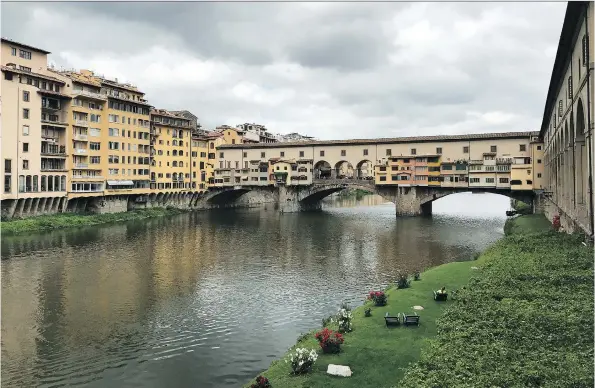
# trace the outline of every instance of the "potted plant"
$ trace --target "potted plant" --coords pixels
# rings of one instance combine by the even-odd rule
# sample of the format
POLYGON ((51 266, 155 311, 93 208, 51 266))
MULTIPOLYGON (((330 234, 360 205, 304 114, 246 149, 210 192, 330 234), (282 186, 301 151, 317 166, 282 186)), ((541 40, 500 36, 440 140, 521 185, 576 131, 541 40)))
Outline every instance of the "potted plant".
POLYGON ((399 275, 398 273, 396 284, 398 289, 402 289, 407 288, 410 286, 410 282, 407 274, 405 273, 400 273, 399 275))
POLYGON ((368 299, 374 301, 375 305, 378 306, 385 306, 387 302, 387 298, 385 293, 382 291, 371 291, 369 294, 368 299))
POLYGON ((444 287, 439 290, 435 291, 434 292, 434 299, 437 301, 446 301, 448 296, 446 289, 444 287))
POLYGON ((261 375, 256 378, 256 382, 251 385, 250 388, 270 388, 272 387, 268 379, 265 377, 261 375))
POLYGON ((296 348, 294 352, 286 359, 286 363, 290 363, 292 370, 292 374, 302 374, 310 372, 313 366, 317 359, 318 355, 314 349, 296 348))
POLYGON ((371 308, 367 308, 364 310, 365 316, 366 317, 370 317, 371 315, 371 308))
POLYGON ((319 342, 319 344, 322 349, 324 353, 340 353, 340 346, 344 341, 342 334, 338 332, 335 332, 327 328, 325 328, 319 332, 315 333, 315 337, 319 342))
POLYGON ((414 274, 414 281, 419 281, 420 279, 420 272, 418 271, 417 270, 414 274))

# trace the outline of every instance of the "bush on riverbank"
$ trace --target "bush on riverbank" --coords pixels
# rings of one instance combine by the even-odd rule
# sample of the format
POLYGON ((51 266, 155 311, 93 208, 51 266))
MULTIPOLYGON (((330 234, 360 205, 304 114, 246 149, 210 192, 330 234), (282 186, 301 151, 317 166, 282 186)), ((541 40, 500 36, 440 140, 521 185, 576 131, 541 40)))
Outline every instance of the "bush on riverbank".
POLYGON ((550 228, 534 216, 525 216, 512 220, 510 228, 513 235, 502 240, 483 254, 485 264, 481 270, 481 276, 474 277, 439 321, 437 337, 424 347, 420 361, 409 369, 400 386, 407 387, 473 387, 504 386, 593 387, 593 265, 592 248, 583 246, 580 237, 550 231, 534 234, 540 226, 550 228))
POLYGON ((553 230, 552 226, 548 220, 541 214, 532 214, 523 216, 507 219, 504 226, 504 232, 506 236, 513 235, 535 233, 539 233, 550 230, 553 230))
POLYGON ((47 215, 22 219, 17 219, 9 221, 3 221, 0 226, 2 236, 15 235, 23 233, 64 228, 80 226, 87 226, 107 223, 149 218, 178 214, 184 211, 172 208, 152 208, 150 209, 108 214, 61 213, 52 215, 47 215))

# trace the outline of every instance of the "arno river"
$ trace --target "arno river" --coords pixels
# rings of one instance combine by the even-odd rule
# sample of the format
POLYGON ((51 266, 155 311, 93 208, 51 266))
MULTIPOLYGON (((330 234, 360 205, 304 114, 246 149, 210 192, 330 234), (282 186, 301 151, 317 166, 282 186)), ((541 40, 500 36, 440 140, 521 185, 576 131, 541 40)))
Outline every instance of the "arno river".
POLYGON ((467 260, 501 236, 508 199, 502 196, 461 194, 435 201, 433 218, 395 218, 394 206, 375 197, 329 201, 323 213, 279 214, 270 208, 190 213, 168 218, 84 228, 2 239, 2 360, 2 387, 216 387, 239 386, 251 379, 294 344, 298 334, 319 326, 321 318, 335 312, 342 300, 356 307, 371 289, 388 285, 398 271, 421 269, 456 260, 467 260))

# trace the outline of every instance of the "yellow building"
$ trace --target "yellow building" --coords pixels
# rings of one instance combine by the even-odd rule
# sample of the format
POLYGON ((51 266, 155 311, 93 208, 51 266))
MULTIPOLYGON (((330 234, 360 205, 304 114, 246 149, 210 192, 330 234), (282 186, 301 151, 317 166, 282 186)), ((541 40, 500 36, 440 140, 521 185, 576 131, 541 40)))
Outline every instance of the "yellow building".
POLYGON ((60 78, 66 82, 65 92, 72 97, 68 121, 71 129, 68 133, 69 152, 67 165, 69 172, 68 198, 99 196, 104 195, 108 159, 101 154, 107 147, 107 138, 108 132, 107 117, 105 113, 107 105, 107 96, 101 93, 101 79, 88 70, 82 70, 78 72, 71 71, 55 72, 55 76, 60 78))
POLYGON ((223 136, 223 142, 226 144, 243 144, 243 137, 239 130, 235 128, 229 126, 223 125, 225 126, 220 126, 216 128, 216 132, 220 132, 223 136))
POLYGON ((142 194, 150 192, 149 180, 150 176, 150 105, 144 98, 144 93, 138 90, 135 86, 101 78, 101 92, 108 98, 107 111, 108 126, 107 141, 107 147, 101 149, 101 157, 108 159, 105 195, 132 194, 142 194))
POLYGON ((191 155, 192 129, 190 120, 162 109, 151 110, 151 152, 153 159, 151 166, 151 189, 159 191, 184 191, 192 188, 193 169, 191 155))
POLYGON ((213 172, 213 164, 208 162, 208 153, 209 141, 207 138, 199 136, 193 136, 191 144, 191 180, 192 184, 191 186, 193 190, 205 191, 208 187, 208 178, 213 172))

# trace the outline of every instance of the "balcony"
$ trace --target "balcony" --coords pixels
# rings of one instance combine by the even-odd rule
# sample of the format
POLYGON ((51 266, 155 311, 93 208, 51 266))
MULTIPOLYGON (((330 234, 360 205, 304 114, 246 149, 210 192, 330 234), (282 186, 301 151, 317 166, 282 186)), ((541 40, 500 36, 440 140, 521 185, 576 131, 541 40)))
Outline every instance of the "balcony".
POLYGON ((78 148, 80 149, 73 149, 73 153, 78 154, 84 154, 86 155, 88 151, 87 149, 82 149, 78 148))
POLYGON ((73 91, 74 95, 78 97, 85 97, 90 99, 102 101, 106 101, 107 100, 107 96, 101 94, 96 92, 86 91, 88 90, 77 90, 73 91))
POLYGON ((40 171, 43 172, 63 172, 67 171, 66 167, 62 166, 46 166, 42 165, 40 171))
POLYGON ((88 127, 88 121, 86 120, 75 119, 73 125, 83 127, 88 127))
POLYGON ((88 139, 88 135, 84 134, 75 134, 74 136, 74 140, 83 141, 87 141, 88 139))
POLYGON ((77 176, 72 176, 72 179, 75 180, 85 180, 90 181, 103 180, 106 178, 103 176, 89 176, 75 175, 77 176))
POLYGON ((45 124, 49 124, 55 126, 64 126, 64 127, 68 126, 68 123, 60 117, 52 115, 50 116, 46 115, 42 115, 41 122, 45 124))
POLYGON ((41 155, 46 156, 55 156, 66 157, 66 147, 64 146, 49 144, 44 144, 42 143, 41 151, 41 155))
POLYGON ((77 169, 81 169, 88 168, 89 164, 87 163, 74 163, 73 167, 77 169))

